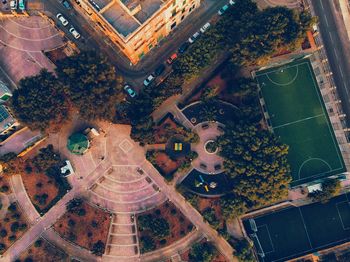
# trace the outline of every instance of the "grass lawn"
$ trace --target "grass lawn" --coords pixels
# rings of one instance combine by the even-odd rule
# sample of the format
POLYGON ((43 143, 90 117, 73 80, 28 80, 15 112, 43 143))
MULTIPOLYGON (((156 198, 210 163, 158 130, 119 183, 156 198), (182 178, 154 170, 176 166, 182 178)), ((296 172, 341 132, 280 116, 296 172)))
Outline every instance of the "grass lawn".
MULTIPOLYGON (((141 216, 146 216, 150 215, 151 219, 154 220, 160 218, 166 220, 169 225, 169 235, 166 236, 159 239, 155 237, 152 231, 148 229, 143 231, 140 227, 140 223, 138 223, 138 236, 140 240, 140 245, 141 253, 145 253, 143 251, 143 247, 142 243, 145 238, 149 237, 153 239, 155 246, 154 244, 153 251, 164 247, 170 245, 176 241, 179 240, 193 230, 193 226, 189 220, 170 202, 167 202, 156 208, 138 215, 137 214, 137 218, 138 222, 141 216)), ((148 252, 152 250, 146 251, 148 252)))
POLYGON ((269 115, 269 122, 272 127, 275 134, 280 137, 281 141, 290 146, 288 159, 291 166, 291 174, 293 178, 292 185, 293 186, 312 181, 316 179, 344 172, 345 168, 344 162, 337 142, 321 95, 316 81, 310 61, 307 59, 302 59, 282 66, 256 72, 256 78, 259 84, 265 104, 265 109, 269 115))
POLYGON ((54 229, 63 237, 89 250, 91 250, 94 244, 99 240, 106 244, 108 233, 109 228, 111 221, 110 214, 106 212, 101 209, 96 208, 85 202, 84 201, 80 208, 85 210, 85 214, 80 216, 75 213, 66 212, 54 225, 54 229))
POLYGON ((66 262, 70 261, 69 256, 60 249, 50 243, 42 238, 40 238, 37 240, 28 248, 21 254, 19 258, 22 261, 26 261, 24 260, 30 258, 33 260, 31 261, 40 262, 47 262, 49 257, 50 262, 51 261, 60 262, 66 262))
POLYGON ((325 204, 319 203, 315 203, 300 207, 292 207, 254 217, 257 230, 255 238, 249 219, 243 221, 244 227, 254 242, 257 252, 266 254, 264 258, 260 257, 260 261, 283 261, 337 245, 350 241, 350 207, 349 196, 345 194, 334 198, 325 204))
POLYGON ((6 214, 4 218, 0 222, 0 254, 2 254, 18 239, 27 231, 28 227, 26 220, 22 214, 20 208, 19 210, 18 204, 14 202, 10 205, 6 214))

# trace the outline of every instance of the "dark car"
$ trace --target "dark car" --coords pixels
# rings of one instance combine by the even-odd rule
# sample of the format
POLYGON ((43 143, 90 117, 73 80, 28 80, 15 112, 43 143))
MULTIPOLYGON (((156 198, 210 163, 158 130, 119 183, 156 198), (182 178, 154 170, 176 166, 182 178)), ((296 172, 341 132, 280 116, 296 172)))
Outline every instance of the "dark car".
POLYGON ((178 50, 180 54, 183 54, 188 48, 190 44, 187 42, 184 43, 180 46, 178 50))
POLYGON ((158 66, 155 70, 155 74, 156 76, 160 76, 164 71, 166 67, 164 66, 166 65, 162 64, 158 66))
POLYGON ((72 8, 70 2, 69 4, 68 0, 65 0, 61 1, 61 2, 65 8, 69 9, 70 10, 72 8))

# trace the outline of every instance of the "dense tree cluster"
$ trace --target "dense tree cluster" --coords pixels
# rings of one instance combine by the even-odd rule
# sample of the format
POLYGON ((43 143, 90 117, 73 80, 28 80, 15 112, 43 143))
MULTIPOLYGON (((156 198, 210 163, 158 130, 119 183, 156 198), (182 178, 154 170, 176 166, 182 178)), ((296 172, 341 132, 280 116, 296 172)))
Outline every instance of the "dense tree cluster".
POLYGON ((197 261, 206 262, 210 262, 214 260, 218 253, 214 246, 209 242, 205 242, 203 243, 197 243, 192 246, 190 250, 189 257, 189 261, 192 262, 199 262, 197 261))
POLYGON ((155 238, 160 239, 166 237, 170 234, 170 227, 168 221, 163 218, 159 218, 155 217, 150 214, 146 214, 148 215, 142 215, 138 217, 138 223, 139 229, 140 231, 149 230, 155 238))
POLYGON ((62 83, 51 73, 43 69, 38 75, 22 79, 19 83, 19 88, 13 93, 12 102, 12 110, 18 120, 33 129, 46 129, 52 124, 58 124, 62 123, 67 119, 68 111, 68 104, 66 100, 62 83))
POLYGON ((189 52, 179 58, 174 65, 174 70, 177 74, 181 74, 186 78, 190 78, 199 73, 201 69, 209 65, 218 54, 219 50, 229 49, 231 53, 231 60, 237 65, 259 64, 265 62, 272 54, 281 49, 292 49, 298 46, 305 36, 306 31, 309 29, 314 21, 307 12, 300 12, 282 7, 267 8, 263 10, 258 9, 256 3, 250 0, 237 0, 233 8, 229 8, 221 19, 205 33, 205 35, 192 45, 189 52))
POLYGON ((245 239, 238 241, 234 246, 235 250, 235 254, 239 260, 241 262, 254 262, 256 261, 253 250, 253 244, 249 242, 245 239))
POLYGON ((20 81, 18 89, 16 89, 11 100, 11 108, 18 120, 32 129, 39 129, 44 130, 53 125, 62 124, 69 116, 69 111, 72 105, 79 110, 80 115, 87 120, 100 119, 105 119, 112 120, 115 113, 115 106, 118 101, 122 100, 122 89, 121 84, 116 75, 114 67, 101 55, 91 51, 89 52, 83 52, 78 55, 66 58, 58 62, 57 67, 55 72, 57 77, 53 74, 44 70, 35 76, 25 78, 20 81))
POLYGON ((316 202, 320 201, 325 202, 332 198, 333 197, 340 194, 341 188, 341 184, 339 180, 337 179, 326 179, 321 185, 321 190, 317 190, 313 192, 308 194, 308 195, 312 200, 316 202))
POLYGON ((279 142, 277 138, 269 131, 259 129, 256 126, 244 123, 228 123, 225 128, 225 133, 217 139, 220 149, 221 156, 224 157, 224 166, 227 172, 230 176, 234 185, 232 194, 222 198, 221 201, 223 212, 226 217, 230 217, 242 214, 248 208, 256 207, 276 201, 287 196, 289 183, 291 182, 290 169, 287 159, 288 150, 288 146, 279 142))

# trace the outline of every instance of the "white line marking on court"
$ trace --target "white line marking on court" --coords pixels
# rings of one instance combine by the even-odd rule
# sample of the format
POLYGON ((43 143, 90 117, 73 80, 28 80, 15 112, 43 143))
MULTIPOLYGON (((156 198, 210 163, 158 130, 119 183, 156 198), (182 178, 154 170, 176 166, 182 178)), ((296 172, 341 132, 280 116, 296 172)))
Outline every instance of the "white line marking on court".
POLYGON ((315 116, 309 117, 302 119, 287 123, 274 127, 273 128, 273 129, 277 129, 278 128, 283 127, 297 123, 305 121, 316 118, 323 116, 325 116, 324 114, 320 114, 315 116))
MULTIPOLYGON (((306 160, 301 164, 301 166, 299 167, 298 176, 299 179, 297 180, 300 180, 300 174, 303 167, 307 162, 314 160, 318 160, 324 163, 328 166, 329 169, 330 170, 322 173, 319 173, 318 175, 330 172, 332 171, 332 167, 330 166, 328 162, 320 158, 310 158, 306 160)), ((306 177, 309 178, 309 177, 310 176, 306 177)))
POLYGON ((339 59, 337 52, 337 51, 338 50, 334 49, 333 48, 336 58, 339 59))
POLYGON ((311 249, 313 249, 310 238, 308 233, 307 228, 305 224, 305 222, 300 208, 298 206, 298 210, 300 214, 303 224, 305 230, 309 243, 311 249))
POLYGON ((266 227, 268 236, 269 238, 272 249, 271 251, 267 251, 266 253, 263 249, 264 254, 266 254, 270 253, 275 252, 275 250, 271 236, 269 229, 267 224, 263 224, 263 225, 258 226, 258 230, 259 232, 259 228, 262 227, 266 227))
POLYGON ((336 207, 338 215, 340 219, 341 225, 342 223, 343 230, 348 230, 350 227, 345 227, 344 222, 343 224, 343 220, 340 213, 338 206, 339 205, 343 203, 347 203, 349 206, 349 202, 345 201, 340 202, 336 203, 336 207))

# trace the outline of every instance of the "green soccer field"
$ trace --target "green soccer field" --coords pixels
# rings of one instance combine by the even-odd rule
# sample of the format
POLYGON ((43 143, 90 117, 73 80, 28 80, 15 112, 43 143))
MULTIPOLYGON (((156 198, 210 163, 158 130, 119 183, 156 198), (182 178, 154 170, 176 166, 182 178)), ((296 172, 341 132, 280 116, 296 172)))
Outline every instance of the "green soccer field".
POLYGON ((249 237, 253 240, 256 250, 259 255, 259 260, 263 262, 276 262, 284 261, 304 255, 312 253, 350 241, 350 208, 349 195, 345 194, 334 198, 325 204, 317 203, 299 207, 291 207, 261 215, 253 218, 256 230, 251 226, 252 222, 248 219, 243 221, 244 227, 249 237))
POLYGON ((289 154, 288 159, 291 166, 291 174, 293 178, 291 185, 295 186, 321 178, 344 172, 345 168, 344 162, 329 119, 309 59, 304 59, 284 65, 256 72, 256 78, 261 90, 265 105, 266 110, 269 116, 269 123, 272 127, 274 133, 280 137, 281 141, 289 146, 289 154))

